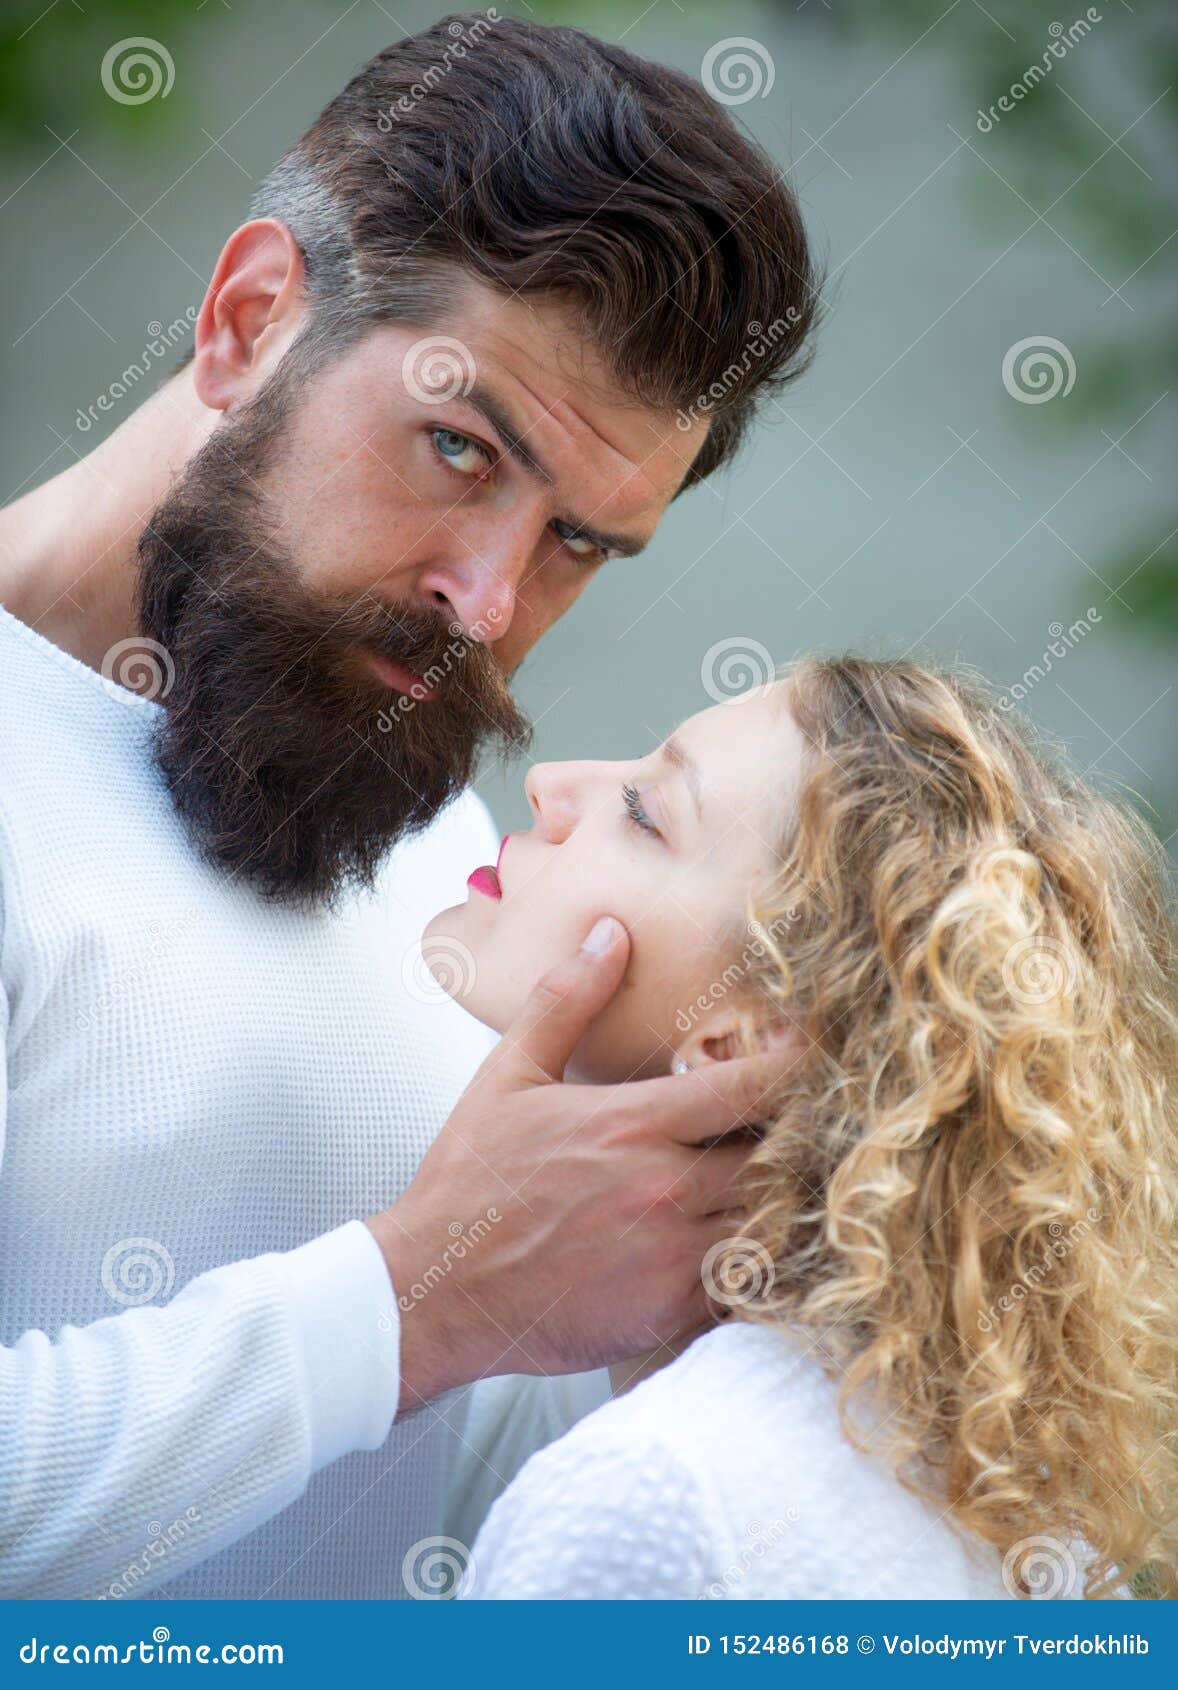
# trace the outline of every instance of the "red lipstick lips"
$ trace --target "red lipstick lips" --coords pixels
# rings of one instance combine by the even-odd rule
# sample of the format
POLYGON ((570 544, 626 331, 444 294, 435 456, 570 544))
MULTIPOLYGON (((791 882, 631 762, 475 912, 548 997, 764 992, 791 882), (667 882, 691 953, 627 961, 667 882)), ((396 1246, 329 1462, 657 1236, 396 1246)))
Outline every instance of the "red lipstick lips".
POLYGON ((481 866, 473 871, 468 878, 468 886, 481 893, 496 900, 501 900, 502 892, 498 871, 509 835, 502 838, 495 867, 481 866))

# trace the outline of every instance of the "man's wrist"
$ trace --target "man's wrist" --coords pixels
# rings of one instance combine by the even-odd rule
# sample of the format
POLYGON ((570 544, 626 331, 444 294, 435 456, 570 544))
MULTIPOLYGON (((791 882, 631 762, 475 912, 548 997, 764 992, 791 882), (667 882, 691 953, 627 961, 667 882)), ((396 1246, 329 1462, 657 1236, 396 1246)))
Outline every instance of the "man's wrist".
POLYGON ((445 1391, 467 1383, 479 1375, 476 1365, 467 1361, 472 1327, 453 1320, 442 1285, 433 1285, 427 1275, 429 1265, 408 1226, 400 1221, 395 1207, 368 1218, 365 1223, 376 1240, 388 1273, 400 1321, 400 1394, 397 1412, 400 1417, 425 1404, 445 1391))

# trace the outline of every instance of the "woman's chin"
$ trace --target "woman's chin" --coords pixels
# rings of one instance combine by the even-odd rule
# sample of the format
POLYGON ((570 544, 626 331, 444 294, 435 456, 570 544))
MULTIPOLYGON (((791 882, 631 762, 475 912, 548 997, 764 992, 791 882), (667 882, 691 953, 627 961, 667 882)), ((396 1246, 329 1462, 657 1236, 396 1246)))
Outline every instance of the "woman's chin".
POLYGON ((463 906, 457 905, 444 909, 431 918, 423 930, 421 941, 423 949, 429 940, 453 936, 457 936, 457 931, 461 926, 460 918, 463 906))
POLYGON ((470 932, 470 925, 465 919, 466 905, 459 905, 440 911, 426 926, 421 937, 421 958, 428 973, 439 988, 479 1021, 496 1031, 502 1031, 492 1010, 483 969, 483 947, 476 942, 470 932))

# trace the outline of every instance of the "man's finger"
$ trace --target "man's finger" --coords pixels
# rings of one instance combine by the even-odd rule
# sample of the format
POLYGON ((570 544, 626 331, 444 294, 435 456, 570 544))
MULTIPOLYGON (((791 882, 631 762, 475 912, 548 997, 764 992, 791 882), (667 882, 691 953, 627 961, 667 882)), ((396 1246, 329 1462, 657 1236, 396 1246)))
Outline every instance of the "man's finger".
POLYGON ((732 1212, 740 1197, 734 1189, 753 1147, 752 1143, 736 1145, 722 1143, 700 1153, 694 1164, 683 1177, 683 1196, 679 1203, 686 1213, 698 1216, 712 1215, 718 1211, 732 1212))
POLYGON ((696 1145, 772 1116, 776 1100, 798 1059, 779 1050, 707 1064, 686 1074, 629 1082, 642 1096, 644 1108, 664 1123, 663 1131, 679 1143, 696 1145))
POLYGON ((560 1081, 573 1052, 593 1019, 612 998, 622 978, 629 957, 629 935, 614 917, 602 917, 590 930, 577 953, 548 970, 537 983, 493 1054, 496 1082, 508 1088, 522 1084, 560 1081))

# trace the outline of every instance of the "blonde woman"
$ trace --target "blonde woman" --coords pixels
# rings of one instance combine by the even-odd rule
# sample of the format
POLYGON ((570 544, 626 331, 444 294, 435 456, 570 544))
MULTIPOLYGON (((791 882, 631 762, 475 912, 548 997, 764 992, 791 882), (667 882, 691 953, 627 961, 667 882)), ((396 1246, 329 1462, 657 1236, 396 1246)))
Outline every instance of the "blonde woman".
POLYGON ((660 750, 634 763, 537 765, 526 779, 535 826, 506 840, 497 867, 474 872, 468 901, 430 924, 424 949, 468 947, 466 1008, 502 1030, 538 976, 607 907, 630 928, 627 981, 576 1052, 569 1076, 600 1084, 673 1071, 699 1086, 710 1064, 775 1038, 792 1061, 785 1089, 759 1125, 730 1244, 705 1262, 705 1280, 723 1319, 678 1355, 635 1360, 632 1385, 527 1464, 492 1510, 475 1546, 464 1593, 478 1597, 951 1597, 1172 1595, 1176 1539, 1174 1426, 1178 1425, 1178 1284, 1174 1232, 1178 1174, 1174 944, 1159 850, 1136 820, 1038 752, 974 680, 901 663, 805 660, 767 688, 689 719, 660 750))

